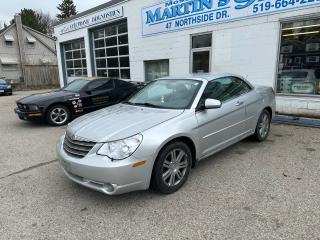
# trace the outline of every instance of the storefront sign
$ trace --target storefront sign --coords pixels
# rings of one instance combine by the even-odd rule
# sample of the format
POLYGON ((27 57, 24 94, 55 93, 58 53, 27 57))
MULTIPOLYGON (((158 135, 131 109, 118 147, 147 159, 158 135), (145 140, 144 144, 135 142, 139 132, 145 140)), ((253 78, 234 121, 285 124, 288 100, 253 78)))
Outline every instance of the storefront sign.
POLYGON ((206 24, 212 24, 230 21, 259 16, 266 14, 271 14, 276 12, 290 10, 317 5, 320 5, 320 0, 167 0, 164 2, 157 5, 142 9, 143 35, 148 35, 172 31, 181 30, 187 28, 199 26, 206 24))
POLYGON ((112 19, 118 18, 123 16, 123 7, 119 7, 117 8, 109 9, 102 11, 99 12, 93 15, 82 18, 76 19, 75 21, 64 26, 61 27, 63 28, 59 31, 60 35, 73 31, 90 26, 101 23, 106 22, 112 19))

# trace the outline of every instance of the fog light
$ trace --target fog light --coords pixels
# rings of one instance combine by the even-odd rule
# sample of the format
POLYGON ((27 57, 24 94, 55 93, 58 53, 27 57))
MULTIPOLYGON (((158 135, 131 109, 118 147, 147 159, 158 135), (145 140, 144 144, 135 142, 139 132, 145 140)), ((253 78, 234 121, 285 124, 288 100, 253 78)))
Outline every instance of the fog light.
POLYGON ((112 184, 108 183, 104 184, 103 188, 104 188, 106 192, 113 192, 114 190, 114 186, 112 184))

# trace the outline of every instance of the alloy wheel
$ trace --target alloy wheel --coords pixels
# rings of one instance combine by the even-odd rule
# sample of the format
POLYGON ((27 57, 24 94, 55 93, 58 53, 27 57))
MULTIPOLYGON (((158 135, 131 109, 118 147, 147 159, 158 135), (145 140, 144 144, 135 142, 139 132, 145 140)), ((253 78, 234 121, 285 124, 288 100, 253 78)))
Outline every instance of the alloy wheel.
POLYGON ((62 108, 58 107, 53 109, 52 110, 50 114, 50 118, 52 122, 58 125, 60 125, 64 124, 67 120, 68 118, 68 114, 66 110, 62 108))
POLYGON ((259 124, 259 133, 262 138, 265 138, 269 131, 270 126, 270 122, 269 117, 267 113, 265 113, 261 116, 261 120, 259 124))
POLYGON ((165 184, 170 187, 172 187, 176 186, 182 181, 186 174, 189 162, 187 153, 184 150, 180 149, 174 149, 168 153, 163 163, 162 168, 162 179, 165 184))

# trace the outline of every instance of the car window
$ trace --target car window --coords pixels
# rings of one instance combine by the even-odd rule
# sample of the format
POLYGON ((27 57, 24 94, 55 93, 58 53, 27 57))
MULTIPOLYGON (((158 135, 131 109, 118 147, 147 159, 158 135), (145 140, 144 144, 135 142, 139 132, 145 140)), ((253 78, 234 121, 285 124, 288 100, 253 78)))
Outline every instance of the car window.
POLYGON ((92 82, 88 85, 88 89, 86 90, 91 91, 108 90, 110 90, 114 89, 114 80, 110 79, 105 79, 101 80, 96 80, 92 82))
POLYGON ((78 92, 85 87, 88 83, 88 81, 86 80, 79 79, 77 80, 72 81, 69 85, 64 88, 63 89, 63 90, 68 91, 78 92))
POLYGON ((129 99, 128 104, 149 106, 161 108, 176 109, 183 109, 190 108, 201 86, 202 82, 196 80, 180 79, 164 79, 151 82, 145 87, 129 99))
POLYGON ((247 83, 241 79, 236 77, 232 77, 234 81, 238 82, 241 86, 241 88, 240 95, 244 94, 252 90, 252 87, 247 83))
POLYGON ((220 100, 222 102, 224 102, 239 96, 248 92, 251 90, 251 87, 246 83, 242 80, 238 78, 229 76, 231 77, 225 77, 217 79, 213 81, 209 82, 204 93, 204 98, 208 98, 220 100))

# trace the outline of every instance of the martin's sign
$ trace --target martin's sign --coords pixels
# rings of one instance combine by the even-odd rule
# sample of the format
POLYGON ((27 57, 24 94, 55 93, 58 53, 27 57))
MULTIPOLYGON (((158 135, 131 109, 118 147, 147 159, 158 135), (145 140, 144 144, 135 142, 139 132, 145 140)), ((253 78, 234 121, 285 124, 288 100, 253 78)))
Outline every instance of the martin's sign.
POLYGON ((60 35, 73 31, 83 28, 87 27, 101 23, 106 22, 112 19, 123 17, 123 7, 117 7, 119 8, 114 8, 101 11, 98 12, 92 15, 89 15, 85 17, 77 19, 71 23, 67 23, 66 25, 62 25, 60 30, 59 31, 60 35))
POLYGON ((142 21, 143 35, 150 35, 165 32, 175 31, 207 24, 213 24, 230 21, 270 14, 282 11, 293 10, 298 8, 309 7, 320 5, 320 0, 167 0, 160 4, 142 9, 142 21))

